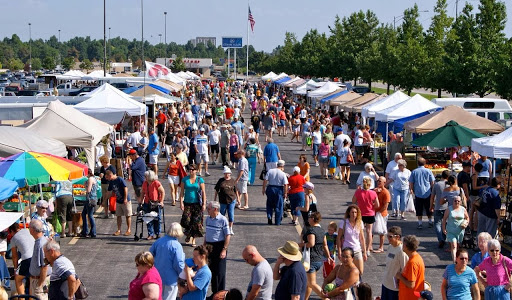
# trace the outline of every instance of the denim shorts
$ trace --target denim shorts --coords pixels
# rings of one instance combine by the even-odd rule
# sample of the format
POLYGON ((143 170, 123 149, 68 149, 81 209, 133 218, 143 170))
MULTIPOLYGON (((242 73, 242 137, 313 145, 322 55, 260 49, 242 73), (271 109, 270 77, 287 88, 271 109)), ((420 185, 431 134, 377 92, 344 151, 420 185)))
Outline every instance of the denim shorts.
POLYGON ((306 272, 309 273, 314 273, 318 271, 322 268, 323 264, 323 262, 321 261, 317 262, 311 262, 310 265, 310 269, 306 272))

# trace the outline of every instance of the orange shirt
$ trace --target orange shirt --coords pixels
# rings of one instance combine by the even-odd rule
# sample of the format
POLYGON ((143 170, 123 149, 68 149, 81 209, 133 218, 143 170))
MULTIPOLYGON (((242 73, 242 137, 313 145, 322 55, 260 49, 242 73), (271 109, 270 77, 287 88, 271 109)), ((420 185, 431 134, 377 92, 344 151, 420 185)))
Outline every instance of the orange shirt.
POLYGON ((168 175, 173 176, 178 176, 178 167, 177 163, 170 163, 168 171, 168 175))
POLYGON ((234 109, 230 107, 229 107, 225 109, 225 114, 227 119, 231 119, 234 113, 234 109))
POLYGON ((164 124, 167 120, 167 118, 165 114, 163 113, 159 113, 157 116, 158 124, 164 124))
POLYGON ((414 295, 414 291, 419 292, 424 291, 424 283, 425 279, 424 276, 425 270, 425 266, 423 260, 420 255, 417 253, 410 257, 402 272, 402 276, 404 276, 407 280, 416 282, 413 289, 411 289, 406 287, 402 281, 399 282, 399 300, 416 300, 419 298, 414 295))
POLYGON ((159 201, 160 199, 158 189, 161 185, 161 184, 158 180, 154 180, 148 187, 148 181, 144 181, 142 188, 142 192, 145 197, 144 199, 144 203, 149 203, 149 201, 159 201))
POLYGON ((387 206, 385 210, 384 208, 386 203, 390 203, 390 195, 389 191, 385 188, 383 188, 379 193, 377 188, 376 187, 375 192, 377 192, 378 200, 379 204, 376 206, 374 206, 374 211, 376 212, 380 212, 383 217, 385 217, 388 215, 387 208, 387 206))
POLYGON ((304 177, 306 181, 310 181, 310 177, 309 175, 305 176, 309 169, 310 171, 310 167, 309 163, 305 162, 301 167, 301 165, 300 163, 296 165, 300 168, 300 174, 304 177))

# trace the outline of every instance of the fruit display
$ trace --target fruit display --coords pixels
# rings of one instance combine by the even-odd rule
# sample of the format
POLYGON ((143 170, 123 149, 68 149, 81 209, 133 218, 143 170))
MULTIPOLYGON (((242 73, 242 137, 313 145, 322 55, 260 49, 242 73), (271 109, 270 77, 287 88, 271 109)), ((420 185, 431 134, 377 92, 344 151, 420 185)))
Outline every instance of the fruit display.
POLYGON ((85 189, 85 186, 82 184, 73 184, 73 189, 80 188, 85 189))
POLYGON ((425 164, 425 168, 432 169, 445 169, 449 167, 447 164, 443 163, 438 163, 434 164, 425 164))
POLYGON ((86 191, 83 189, 74 189, 73 191, 73 195, 76 196, 84 196, 86 195, 86 191))

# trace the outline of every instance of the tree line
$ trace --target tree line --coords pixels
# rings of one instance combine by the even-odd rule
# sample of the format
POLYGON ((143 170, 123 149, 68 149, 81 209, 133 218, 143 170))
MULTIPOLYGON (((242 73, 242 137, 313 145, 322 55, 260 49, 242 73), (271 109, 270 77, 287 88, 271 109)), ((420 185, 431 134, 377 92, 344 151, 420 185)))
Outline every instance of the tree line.
POLYGON ((497 0, 480 0, 477 11, 470 3, 466 3, 462 11, 455 20, 447 14, 447 0, 438 0, 433 10, 434 14, 429 27, 424 29, 419 20, 420 14, 417 5, 404 11, 401 24, 394 29, 394 24, 380 23, 375 13, 369 10, 365 12, 360 11, 343 18, 337 17, 326 35, 312 28, 300 41, 291 31, 286 33, 283 45, 276 48, 272 53, 254 52, 250 57, 250 68, 263 72, 271 70, 312 77, 339 77, 347 81, 363 80, 369 84, 378 80, 390 85, 396 86, 410 93, 413 88, 425 88, 438 92, 440 98, 441 90, 458 94, 476 94, 481 97, 494 92, 507 99, 512 99, 512 40, 505 37, 506 13, 505 3, 497 0))

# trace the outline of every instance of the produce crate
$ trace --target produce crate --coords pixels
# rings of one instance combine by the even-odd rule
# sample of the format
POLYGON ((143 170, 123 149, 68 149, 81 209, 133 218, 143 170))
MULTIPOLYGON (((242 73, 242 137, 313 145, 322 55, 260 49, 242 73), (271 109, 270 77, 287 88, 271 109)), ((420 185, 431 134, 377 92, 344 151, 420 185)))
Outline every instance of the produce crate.
POLYGON ((26 204, 23 202, 5 202, 4 204, 4 208, 6 211, 15 212, 23 212, 25 209, 26 204), (21 207, 21 209, 19 208, 21 207), (21 206, 20 205, 21 203, 21 206))

